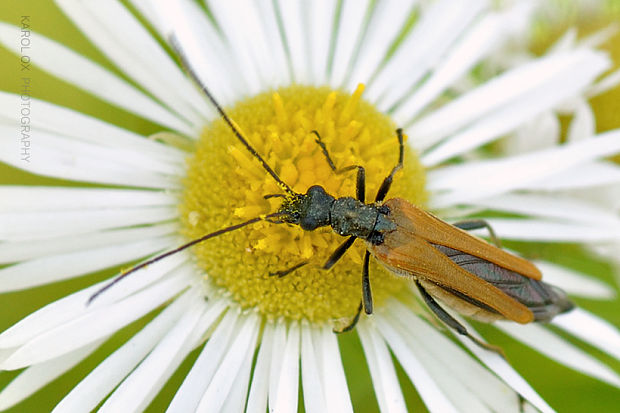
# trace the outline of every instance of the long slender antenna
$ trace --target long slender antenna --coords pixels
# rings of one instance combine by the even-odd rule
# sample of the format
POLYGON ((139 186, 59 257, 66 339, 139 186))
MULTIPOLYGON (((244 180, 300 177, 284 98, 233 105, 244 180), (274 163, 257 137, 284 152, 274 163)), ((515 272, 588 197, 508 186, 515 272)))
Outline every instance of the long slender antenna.
POLYGON ((253 156, 259 160, 265 170, 273 177, 280 187, 288 193, 292 195, 296 194, 275 172, 250 144, 224 111, 220 104, 215 99, 206 86, 206 85, 201 82, 196 73, 191 66, 175 35, 170 35, 170 42, 171 46, 178 56, 184 69, 201 89, 211 102, 224 120, 229 126, 235 135, 253 156))
POLYGON ((192 246, 225 233, 233 231, 262 220, 267 220, 282 215, 282 213, 278 212, 268 215, 254 218, 244 222, 221 229, 188 242, 170 251, 163 253, 132 268, 128 271, 119 275, 92 295, 90 297, 87 304, 91 304, 97 297, 128 276, 136 271, 163 259, 169 256, 184 250, 192 246))

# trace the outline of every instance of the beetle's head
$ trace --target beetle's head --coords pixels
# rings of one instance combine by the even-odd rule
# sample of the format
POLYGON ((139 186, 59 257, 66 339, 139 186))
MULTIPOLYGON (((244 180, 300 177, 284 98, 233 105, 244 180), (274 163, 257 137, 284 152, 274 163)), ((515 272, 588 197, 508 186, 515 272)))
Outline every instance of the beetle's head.
POLYGON ((282 221, 289 223, 300 225, 301 228, 307 231, 311 231, 324 226, 330 225, 330 210, 335 198, 327 193, 323 187, 316 185, 309 188, 306 194, 296 194, 291 197, 287 197, 281 206, 278 212, 282 213, 282 221))

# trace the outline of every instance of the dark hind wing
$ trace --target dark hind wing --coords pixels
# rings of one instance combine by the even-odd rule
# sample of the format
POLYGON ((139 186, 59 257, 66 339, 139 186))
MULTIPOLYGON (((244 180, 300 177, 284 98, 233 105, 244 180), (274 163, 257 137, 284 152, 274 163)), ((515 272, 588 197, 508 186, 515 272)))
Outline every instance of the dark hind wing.
MULTIPOLYGON (((574 305, 568 298, 564 292, 557 288, 544 282, 527 277, 475 256, 447 247, 433 244, 437 249, 462 268, 488 282, 506 294, 524 305, 533 312, 535 321, 542 322, 547 322, 557 315, 573 309, 574 305)), ((458 296, 462 299, 468 299, 458 296)), ((478 303, 470 303, 475 305, 478 303)))

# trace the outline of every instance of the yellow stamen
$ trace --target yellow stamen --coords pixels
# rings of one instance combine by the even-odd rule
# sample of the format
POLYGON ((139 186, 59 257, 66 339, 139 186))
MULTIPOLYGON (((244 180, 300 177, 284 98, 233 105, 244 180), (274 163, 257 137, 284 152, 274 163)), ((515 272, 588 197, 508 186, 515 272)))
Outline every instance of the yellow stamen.
POLYGON ((287 128, 287 115, 285 110, 284 105, 280 96, 278 93, 273 93, 273 104, 277 120, 278 126, 281 128, 287 128))
POLYGON ((353 113, 357 107, 361 98, 361 96, 364 90, 364 84, 359 84, 350 99, 346 102, 345 106, 340 115, 338 122, 341 125, 346 123, 350 120, 353 113))

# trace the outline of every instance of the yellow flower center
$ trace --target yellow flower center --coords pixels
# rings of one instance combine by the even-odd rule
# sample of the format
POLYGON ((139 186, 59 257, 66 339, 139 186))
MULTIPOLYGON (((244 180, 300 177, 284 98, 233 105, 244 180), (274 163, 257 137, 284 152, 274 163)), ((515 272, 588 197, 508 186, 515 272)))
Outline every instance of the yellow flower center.
MULTIPOLYGON (((355 165, 365 166, 367 199, 373 200, 378 188, 398 160, 398 143, 394 123, 361 99, 362 85, 351 95, 316 87, 293 86, 247 99, 225 111, 243 131, 244 136, 275 172, 296 192, 304 194, 311 185, 321 185, 333 197, 356 196, 356 170, 338 174, 332 171, 312 132, 317 130, 337 168, 355 165)), ((194 249, 198 264, 204 271, 208 280, 228 292, 231 298, 245 308, 254 308, 268 318, 306 319, 317 323, 353 316, 361 300, 361 277, 364 242, 360 239, 330 271, 320 269, 333 252, 345 239, 326 227, 313 231, 304 231, 298 226, 262 221, 199 244, 194 249), (308 260, 308 264, 282 277, 269 275, 308 260)), ((182 209, 185 236, 191 239, 258 216, 276 212, 285 198, 264 196, 283 193, 275 181, 237 139, 221 118, 206 127, 189 163, 182 209)), ((419 205, 425 201, 424 171, 416 156, 406 145, 404 169, 398 173, 388 197, 401 196, 419 205)), ((375 305, 379 307, 384 299, 403 288, 404 281, 387 272, 376 263, 370 265, 370 277, 375 305)))

